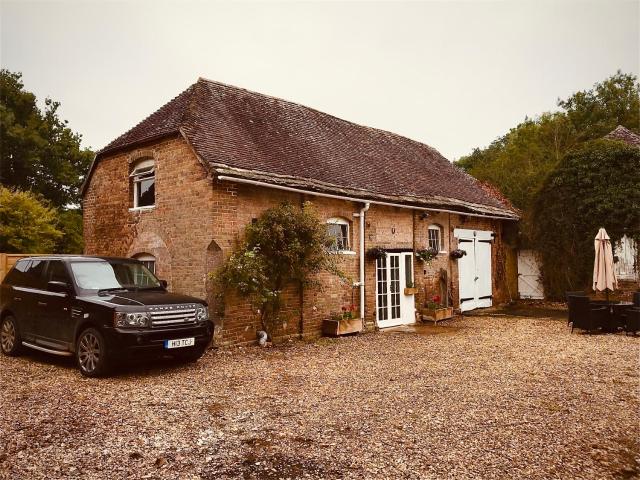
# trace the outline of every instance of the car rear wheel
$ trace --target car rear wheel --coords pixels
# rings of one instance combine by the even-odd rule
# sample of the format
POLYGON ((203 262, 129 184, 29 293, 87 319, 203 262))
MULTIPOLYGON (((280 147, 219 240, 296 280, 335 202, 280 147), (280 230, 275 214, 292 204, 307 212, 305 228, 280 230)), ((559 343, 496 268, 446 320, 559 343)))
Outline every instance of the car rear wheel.
POLYGON ((99 331, 93 328, 88 328, 79 335, 76 346, 76 359, 78 367, 84 376, 95 377, 105 375, 108 371, 108 364, 106 344, 102 335, 99 331))
POLYGON ((17 326, 17 322, 13 316, 9 315, 2 320, 0 327, 0 346, 3 354, 10 356, 15 356, 19 354, 22 346, 17 326))

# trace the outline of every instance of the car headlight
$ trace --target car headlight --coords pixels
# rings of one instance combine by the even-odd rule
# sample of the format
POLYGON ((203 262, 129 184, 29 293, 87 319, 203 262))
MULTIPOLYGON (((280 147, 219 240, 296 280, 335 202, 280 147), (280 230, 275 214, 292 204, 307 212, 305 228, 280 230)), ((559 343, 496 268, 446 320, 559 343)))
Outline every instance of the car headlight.
POLYGON ((201 305, 197 307, 196 312, 196 318, 198 322, 203 322, 207 320, 208 320, 208 311, 207 307, 201 305))
POLYGON ((148 327, 150 323, 149 313, 143 312, 115 312, 114 317, 114 326, 119 327, 125 327, 137 328, 148 327))

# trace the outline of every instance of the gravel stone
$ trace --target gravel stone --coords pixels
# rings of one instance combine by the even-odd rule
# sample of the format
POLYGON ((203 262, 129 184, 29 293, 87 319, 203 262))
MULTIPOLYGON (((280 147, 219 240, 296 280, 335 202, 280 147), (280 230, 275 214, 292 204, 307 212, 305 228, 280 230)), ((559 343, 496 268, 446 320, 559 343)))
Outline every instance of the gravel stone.
POLYGON ((205 479, 381 478, 424 479, 578 478, 582 479, 640 478, 640 339, 627 336, 570 334, 565 320, 508 316, 461 317, 435 326, 418 326, 336 339, 321 339, 313 343, 293 342, 268 348, 251 347, 211 350, 197 363, 186 365, 164 360, 118 371, 112 378, 83 379, 70 360, 30 352, 18 358, 0 358, 0 478, 54 479, 59 478, 117 479, 136 478, 205 479))

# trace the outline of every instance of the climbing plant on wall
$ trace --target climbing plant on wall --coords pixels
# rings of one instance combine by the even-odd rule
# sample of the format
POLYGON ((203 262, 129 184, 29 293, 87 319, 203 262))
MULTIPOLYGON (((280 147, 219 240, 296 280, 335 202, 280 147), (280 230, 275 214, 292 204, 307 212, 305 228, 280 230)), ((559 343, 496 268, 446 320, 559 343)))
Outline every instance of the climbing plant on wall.
POLYGON ((216 275, 224 288, 234 290, 249 299, 260 319, 263 328, 270 336, 282 322, 281 313, 285 302, 283 293, 286 288, 292 286, 306 287, 311 286, 318 287, 317 274, 325 271, 344 277, 337 264, 337 256, 329 251, 334 241, 327 233, 326 225, 319 218, 310 203, 305 203, 301 209, 287 202, 267 210, 253 223, 246 227, 243 238, 216 275))
POLYGON ((594 250, 593 241, 599 228, 604 226, 614 243, 624 235, 640 240, 640 149, 618 141, 604 140, 594 140, 582 144, 567 153, 545 182, 535 202, 533 212, 533 245, 540 253, 542 261, 542 278, 547 296, 560 299, 564 297, 565 291, 586 288, 590 283, 593 267, 594 250))

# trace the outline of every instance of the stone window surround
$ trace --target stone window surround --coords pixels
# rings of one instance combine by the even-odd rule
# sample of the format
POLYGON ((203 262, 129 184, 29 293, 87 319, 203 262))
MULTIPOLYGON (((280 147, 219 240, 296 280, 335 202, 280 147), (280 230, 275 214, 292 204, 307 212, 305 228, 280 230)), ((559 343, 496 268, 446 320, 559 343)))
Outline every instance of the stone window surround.
POLYGON ((347 229, 347 233, 346 236, 348 244, 348 249, 344 250, 337 250, 331 252, 333 253, 343 255, 356 255, 356 252, 352 248, 352 244, 353 246, 351 235, 352 235, 352 231, 350 223, 346 218, 336 216, 338 217, 332 217, 326 220, 326 225, 345 225, 347 229))
POLYGON ((444 245, 444 228, 438 224, 434 223, 427 226, 427 247, 430 247, 429 230, 438 231, 439 245, 438 254, 446 254, 447 252, 444 245))
MULTIPOLYGON (((156 177, 155 173, 157 172, 158 164, 156 157, 156 153, 152 150, 144 149, 142 150, 138 150, 132 153, 127 159, 128 165, 128 171, 131 172, 136 168, 136 164, 141 164, 148 160, 152 161, 154 166, 154 177, 156 177)), ((141 212, 153 210, 156 205, 157 198, 154 198, 154 204, 147 206, 136 206, 136 195, 134 182, 130 181, 129 183, 131 191, 130 199, 133 203, 133 206, 129 208, 129 212, 141 212)))

